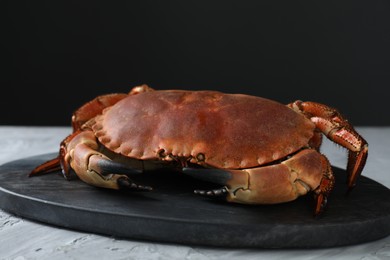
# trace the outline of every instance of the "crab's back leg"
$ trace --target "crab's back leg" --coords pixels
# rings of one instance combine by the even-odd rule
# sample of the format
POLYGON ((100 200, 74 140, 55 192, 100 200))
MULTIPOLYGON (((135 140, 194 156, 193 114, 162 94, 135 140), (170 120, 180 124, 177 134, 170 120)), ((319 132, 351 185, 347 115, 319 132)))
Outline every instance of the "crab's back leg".
POLYGON ((348 176, 347 182, 350 191, 356 184, 356 180, 360 175, 365 165, 368 154, 368 145, 365 139, 357 133, 351 124, 345 119, 341 115, 337 110, 322 104, 314 102, 308 102, 296 101, 288 105, 291 108, 298 112, 303 114, 311 120, 321 132, 334 142, 344 147, 349 150, 347 170, 348 176))

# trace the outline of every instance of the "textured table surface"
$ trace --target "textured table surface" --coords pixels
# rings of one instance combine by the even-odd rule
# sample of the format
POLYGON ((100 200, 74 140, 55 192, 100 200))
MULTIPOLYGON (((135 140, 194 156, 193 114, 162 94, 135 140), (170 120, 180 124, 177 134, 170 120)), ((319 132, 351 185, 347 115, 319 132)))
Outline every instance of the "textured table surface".
MULTIPOLYGON (((199 247, 124 240, 92 234, 63 229, 46 225, 17 217, 0 210, 0 259, 91 259, 95 258, 104 259, 231 259, 279 259, 283 258, 300 259, 390 259, 390 237, 368 243, 351 246, 321 249, 299 250, 263 250, 199 247)), ((72 130, 67 127, 24 127, 0 126, 0 165, 7 162, 35 155, 57 151, 59 142, 72 130)), ((358 131, 364 136, 370 145, 369 156, 365 172, 369 173, 368 177, 390 188, 390 174, 389 170, 390 162, 390 127, 357 127, 358 131)), ((334 166, 344 168, 347 158, 345 150, 325 140, 322 150, 334 166)))

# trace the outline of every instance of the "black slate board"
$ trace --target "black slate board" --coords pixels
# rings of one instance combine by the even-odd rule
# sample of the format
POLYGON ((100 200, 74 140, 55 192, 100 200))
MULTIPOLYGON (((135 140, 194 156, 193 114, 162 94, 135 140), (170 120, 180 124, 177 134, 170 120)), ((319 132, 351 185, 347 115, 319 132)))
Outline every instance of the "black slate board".
POLYGON ((262 206, 253 206, 234 204, 209 199, 193 194, 193 189, 214 188, 210 184, 196 180, 182 174, 164 171, 153 172, 143 175, 139 182, 151 185, 156 189, 152 192, 124 192, 107 190, 89 186, 77 179, 66 181, 59 172, 28 179, 27 174, 37 165, 55 156, 55 154, 45 154, 11 162, 0 166, 0 207, 7 212, 33 220, 66 228, 122 238, 160 242, 210 246, 260 248, 320 248, 356 244, 379 239, 390 235, 390 190, 382 185, 366 177, 362 176, 352 193, 346 196, 345 171, 335 167, 336 187, 329 200, 327 211, 319 218, 313 218, 313 203, 312 196, 304 196, 293 202, 276 205, 262 206))

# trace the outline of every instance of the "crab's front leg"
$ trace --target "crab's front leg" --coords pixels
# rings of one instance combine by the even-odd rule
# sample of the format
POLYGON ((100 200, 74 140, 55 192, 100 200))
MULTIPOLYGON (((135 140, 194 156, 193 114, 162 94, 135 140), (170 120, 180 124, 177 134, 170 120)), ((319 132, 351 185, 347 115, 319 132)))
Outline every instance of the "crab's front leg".
POLYGON ((138 174, 142 172, 142 171, 114 161, 102 153, 98 151, 99 145, 92 131, 87 130, 83 131, 77 131, 68 137, 61 143, 60 152, 58 157, 43 164, 34 169, 29 176, 37 175, 61 168, 65 178, 69 180, 71 168, 75 173, 84 182, 93 186, 114 189, 121 189, 142 190, 150 191, 152 188, 148 186, 138 185, 129 178, 128 175, 138 174))
POLYGON ((345 119, 341 115, 337 110, 322 104, 314 102, 308 102, 296 101, 288 105, 291 108, 298 112, 303 114, 311 120, 321 132, 334 142, 344 147, 349 150, 347 170, 348 177, 347 182, 350 191, 356 184, 357 179, 360 175, 365 165, 368 154, 368 145, 365 139, 357 133, 351 124, 345 119))
POLYGON ((302 195, 313 192, 315 197, 316 202, 314 214, 319 215, 324 209, 327 202, 327 198, 332 190, 334 185, 334 178, 331 167, 326 157, 322 155, 313 149, 307 149, 299 152, 290 158, 277 164, 260 167, 239 170, 217 169, 203 169, 183 168, 184 172, 194 177, 224 185, 221 189, 205 191, 200 190, 194 192, 203 195, 215 197, 218 196, 223 196, 227 201, 245 204, 276 204, 291 201, 302 195))

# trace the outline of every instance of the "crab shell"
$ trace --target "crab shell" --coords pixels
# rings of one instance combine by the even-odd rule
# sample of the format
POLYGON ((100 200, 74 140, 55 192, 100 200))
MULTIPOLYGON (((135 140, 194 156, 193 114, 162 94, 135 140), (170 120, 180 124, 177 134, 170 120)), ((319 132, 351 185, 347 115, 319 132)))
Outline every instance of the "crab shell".
POLYGON ((307 145, 313 134, 315 126, 309 119, 284 105, 274 101, 259 97, 240 94, 228 94, 212 91, 195 91, 169 90, 146 92, 134 95, 130 95, 104 110, 102 114, 97 116, 88 124, 93 130, 100 143, 113 152, 129 157, 142 160, 170 160, 178 158, 205 166, 228 169, 240 169, 254 167, 272 162, 285 157, 307 145))

